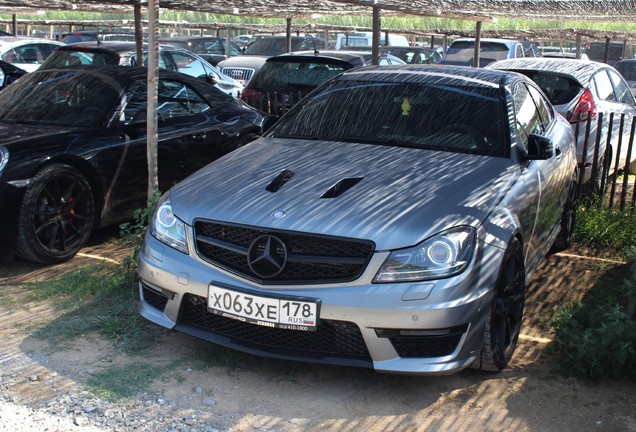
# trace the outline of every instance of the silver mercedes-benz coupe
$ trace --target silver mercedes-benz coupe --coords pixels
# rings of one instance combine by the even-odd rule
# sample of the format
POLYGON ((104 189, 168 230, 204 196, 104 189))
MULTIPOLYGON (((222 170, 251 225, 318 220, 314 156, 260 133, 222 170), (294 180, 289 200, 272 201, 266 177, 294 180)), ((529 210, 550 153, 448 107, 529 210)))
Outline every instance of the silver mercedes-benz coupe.
POLYGON ((526 282, 549 251, 569 246, 575 215, 576 157, 573 130, 530 79, 511 72, 444 66, 405 65, 393 67, 367 67, 348 71, 319 87, 277 122, 265 136, 208 165, 163 194, 139 255, 141 314, 155 323, 220 345, 262 356, 319 363, 371 367, 380 372, 444 375, 470 366, 496 372, 508 366, 521 331, 526 282))

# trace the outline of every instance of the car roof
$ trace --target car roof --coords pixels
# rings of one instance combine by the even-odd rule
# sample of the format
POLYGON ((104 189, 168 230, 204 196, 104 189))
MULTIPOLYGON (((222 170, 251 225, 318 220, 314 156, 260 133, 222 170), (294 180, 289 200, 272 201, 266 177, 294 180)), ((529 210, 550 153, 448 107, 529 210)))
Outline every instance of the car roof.
POLYGON ((180 36, 178 37, 160 37, 159 40, 164 41, 190 41, 203 40, 201 41, 208 40, 213 40, 226 39, 224 38, 212 36, 196 36, 188 37, 184 36, 180 36))
POLYGON ((531 58, 525 58, 502 60, 492 63, 486 67, 490 69, 534 71, 532 70, 559 73, 557 74, 570 76, 578 81, 582 84, 587 84, 595 73, 603 69, 613 69, 612 67, 604 63, 586 60, 578 60, 558 58, 542 57, 533 57, 531 58))
POLYGON ((353 60, 359 60, 364 58, 365 54, 371 54, 363 51, 332 50, 324 50, 318 51, 308 50, 306 51, 298 51, 286 53, 271 57, 266 61, 281 61, 293 59, 305 60, 309 58, 316 59, 326 59, 324 60, 332 59, 348 61, 353 60))
MULTIPOLYGON (((480 43, 484 42, 487 43, 501 43, 506 45, 510 47, 524 42, 517 40, 504 39, 494 38, 481 38, 480 43)), ((452 43, 461 42, 475 42, 475 38, 463 38, 457 39, 452 43)), ((524 43, 530 43, 529 41, 524 43)))
MULTIPOLYGON (((345 79, 356 79, 389 82, 405 82, 436 83, 443 82, 448 85, 459 85, 471 87, 500 87, 514 76, 505 71, 491 69, 444 65, 419 65, 405 64, 392 66, 367 66, 346 71, 340 76, 345 79)), ((527 78, 514 74, 522 79, 527 78)))

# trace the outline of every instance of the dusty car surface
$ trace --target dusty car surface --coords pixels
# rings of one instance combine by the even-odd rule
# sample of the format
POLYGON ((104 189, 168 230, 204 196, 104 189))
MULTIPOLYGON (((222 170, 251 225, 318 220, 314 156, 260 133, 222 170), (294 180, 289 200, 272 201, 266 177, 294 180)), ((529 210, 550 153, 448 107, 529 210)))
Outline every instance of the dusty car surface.
MULTIPOLYGON (((59 262, 71 258, 85 244, 92 229, 131 219, 135 209, 145 207, 148 181, 146 134, 147 73, 145 68, 114 66, 86 66, 73 68, 42 70, 28 74, 0 92, 0 219, 5 228, 0 235, 0 254, 8 255, 18 254, 28 260, 45 263, 59 262)), ((158 84, 158 159, 160 188, 164 190, 214 159, 255 138, 262 132, 263 116, 257 111, 200 80, 176 72, 161 71, 158 84)))
POLYGON ((221 345, 257 355, 319 363, 371 367, 378 371, 421 374, 445 374, 471 366, 496 372, 506 367, 516 346, 522 322, 526 282, 551 247, 567 248, 574 220, 573 200, 576 178, 575 142, 572 130, 532 81, 518 74, 469 68, 404 65, 352 69, 329 81, 290 110, 265 136, 213 163, 168 191, 160 201, 139 256, 141 315, 156 323, 221 345))

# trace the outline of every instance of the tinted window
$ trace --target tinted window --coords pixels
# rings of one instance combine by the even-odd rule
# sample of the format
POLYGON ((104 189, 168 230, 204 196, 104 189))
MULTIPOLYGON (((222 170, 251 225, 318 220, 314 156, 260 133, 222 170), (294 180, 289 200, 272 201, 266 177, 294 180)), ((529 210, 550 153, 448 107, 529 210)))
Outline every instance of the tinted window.
POLYGON ((42 124, 64 126, 93 127, 103 124, 106 120, 108 115, 118 103, 120 88, 110 79, 101 75, 77 73, 73 71, 59 72, 47 72, 29 73, 2 91, 0 97, 0 119, 19 123, 32 124, 42 124))
POLYGON ((284 61, 270 61, 265 64, 255 75, 249 86, 267 91, 281 91, 304 90, 312 89, 331 78, 339 74, 350 67, 341 62, 325 63, 298 61, 282 62, 284 61))
POLYGON ((584 88, 575 80, 568 77, 543 71, 519 71, 533 80, 544 93, 552 104, 557 105, 567 104, 577 97, 584 88))
POLYGON ((616 64, 615 67, 625 80, 630 81, 636 81, 636 61, 621 61, 616 64))
POLYGON ((596 85, 596 89, 598 97, 602 100, 611 101, 615 101, 616 99, 614 92, 614 89, 609 77, 605 71, 601 71, 594 76, 594 80, 596 85))
POLYGON ((535 104, 525 84, 519 83, 514 87, 513 98, 516 114, 516 123, 517 131, 522 141, 523 145, 527 148, 528 136, 531 134, 538 134, 542 133, 542 120, 535 104))
POLYGON ((547 103, 542 95, 532 86, 528 86, 529 91, 537 108, 541 121, 541 127, 543 134, 548 129, 549 125, 552 120, 553 116, 552 110, 547 103))
MULTIPOLYGON (((171 119, 193 115, 207 111, 211 109, 209 105, 192 89, 180 82, 165 80, 160 80, 158 84, 158 106, 157 111, 160 121, 165 121, 171 119)), ((134 90, 127 103, 123 113, 122 121, 127 124, 131 122, 140 120, 145 121, 146 117, 147 89, 147 82, 140 82, 134 90)))
POLYGON ((505 156, 507 147, 503 138, 503 109, 497 88, 467 87, 437 84, 432 85, 416 83, 392 83, 339 80, 330 83, 320 92, 298 104, 288 115, 282 118, 271 134, 277 137, 291 137, 320 140, 343 141, 438 150, 444 151, 505 156))

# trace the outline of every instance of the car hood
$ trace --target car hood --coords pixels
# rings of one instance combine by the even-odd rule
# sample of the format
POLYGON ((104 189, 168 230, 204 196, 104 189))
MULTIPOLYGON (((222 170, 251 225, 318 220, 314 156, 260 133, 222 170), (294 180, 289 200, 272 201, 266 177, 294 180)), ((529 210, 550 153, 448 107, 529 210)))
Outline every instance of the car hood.
POLYGON ((304 140, 262 138, 209 165, 174 187, 170 195, 175 214, 189 225, 199 218, 277 229, 372 240, 378 250, 388 250, 413 245, 438 232, 457 225, 480 225, 516 179, 518 170, 509 159, 365 144, 304 140), (275 180, 285 170, 294 173, 288 181, 277 184, 275 180))

